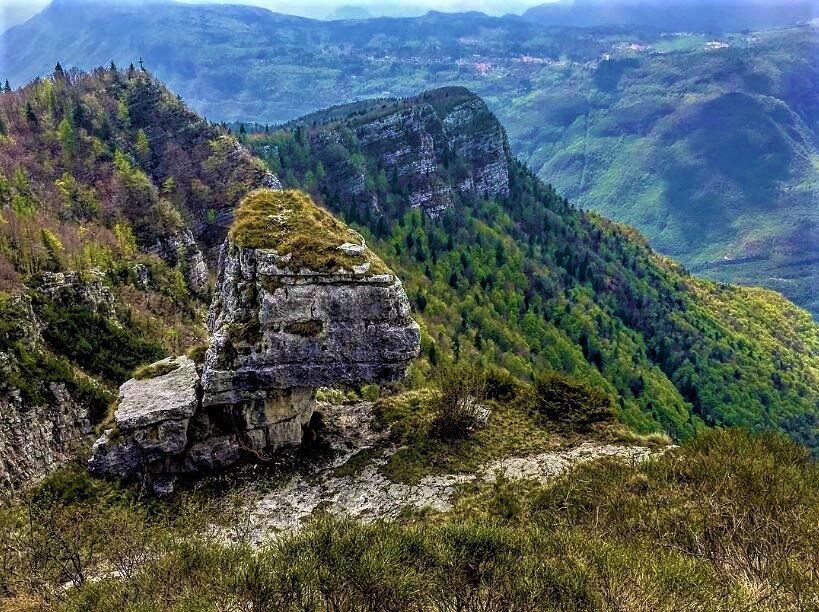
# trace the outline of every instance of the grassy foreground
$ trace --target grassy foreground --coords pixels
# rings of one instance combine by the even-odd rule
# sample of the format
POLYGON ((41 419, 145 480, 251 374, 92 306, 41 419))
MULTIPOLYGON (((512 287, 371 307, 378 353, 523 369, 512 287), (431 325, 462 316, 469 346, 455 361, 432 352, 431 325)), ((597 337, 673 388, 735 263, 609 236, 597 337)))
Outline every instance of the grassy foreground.
POLYGON ((546 485, 506 481, 471 486, 461 492, 451 514, 408 514, 396 522, 368 524, 317 515, 298 535, 284 536, 257 550, 244 543, 241 517, 232 512, 229 500, 197 502, 195 497, 164 503, 142 501, 133 490, 106 485, 79 472, 58 474, 22 502, 3 507, 0 517, 0 591, 4 610, 709 610, 810 610, 819 605, 819 471, 802 447, 776 435, 753 435, 737 430, 713 430, 652 461, 637 466, 606 462, 587 464, 546 485), (215 529, 220 523, 233 526, 230 531, 215 529))

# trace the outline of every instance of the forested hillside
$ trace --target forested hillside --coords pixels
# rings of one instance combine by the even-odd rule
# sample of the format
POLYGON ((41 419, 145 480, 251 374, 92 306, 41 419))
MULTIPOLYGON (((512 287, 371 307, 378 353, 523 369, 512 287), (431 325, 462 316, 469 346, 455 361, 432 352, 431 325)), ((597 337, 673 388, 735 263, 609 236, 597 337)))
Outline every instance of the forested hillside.
MULTIPOLYGON (((434 13, 415 18, 325 22, 282 15, 254 7, 164 2, 116 5, 95 0, 57 0, 38 16, 0 36, 0 77, 19 87, 35 76, 49 74, 55 61, 86 69, 113 61, 126 65, 143 57, 146 66, 203 115, 213 120, 277 124, 321 108, 367 98, 416 95, 418 91, 446 85, 464 85, 482 96, 508 129, 512 149, 528 167, 576 205, 639 228, 654 248, 710 279, 771 287, 815 314, 819 312, 816 190, 819 183, 819 90, 817 28, 808 26, 759 32, 712 33, 677 21, 675 27, 615 26, 581 28, 543 25, 532 19, 490 17, 476 12, 453 15, 434 13)), ((734 7, 716 16, 700 7, 684 12, 708 20, 751 15, 734 7)), ((801 3, 767 16, 789 24, 804 7, 801 3)), ((576 7, 546 7, 550 10, 572 12, 576 7)))
POLYGON ((498 168, 505 135, 482 102, 466 90, 449 88, 430 92, 408 101, 381 101, 318 113, 276 132, 252 134, 244 139, 288 185, 304 187, 347 220, 365 228, 375 248, 404 281, 426 330, 425 354, 428 367, 446 358, 475 360, 502 367, 525 379, 547 367, 570 373, 603 389, 616 400, 622 420, 640 430, 663 429, 682 439, 705 426, 739 425, 785 430, 806 444, 816 446, 819 332, 809 315, 772 292, 716 284, 690 276, 682 267, 654 253, 635 231, 579 210, 505 152, 508 191, 498 168), (491 168, 495 181, 478 190, 462 188, 485 174, 491 168), (437 198, 429 209, 427 195, 437 198))
POLYGON ((120 71, 113 66, 87 74, 66 72, 58 65, 53 75, 19 90, 0 93, 0 349, 4 353, 0 374, 0 440, 6 451, 0 459, 0 482, 13 485, 41 475, 91 433, 90 428, 105 417, 117 386, 131 376, 134 368, 171 352, 178 354, 204 337, 204 313, 210 282, 206 248, 221 244, 232 217, 232 208, 249 189, 279 184, 273 175, 226 134, 194 115, 172 94, 145 73, 132 69, 120 71))
MULTIPOLYGON (((431 91, 416 98, 336 108, 273 132, 232 136, 189 111, 176 96, 142 70, 107 67, 86 75, 56 69, 50 77, 0 96, 0 451, 0 608, 23 611, 218 610, 475 610, 814 609, 817 599, 817 468, 807 449, 775 434, 714 430, 691 436, 711 424, 782 429, 815 447, 819 332, 811 317, 776 294, 701 281, 651 250, 635 231, 578 210, 511 156, 503 129, 481 100, 463 88, 431 91), (278 180, 248 148, 292 186, 301 186, 360 228, 368 243, 404 280, 423 328, 423 355, 406 383, 380 388, 322 390, 321 416, 300 448, 222 475, 200 478, 167 500, 146 496, 139 483, 94 478, 82 463, 53 472, 72 457, 83 459, 119 383, 139 364, 192 346, 200 357, 210 273, 208 250, 223 240, 238 202, 254 187, 278 187, 278 180), (674 449, 665 435, 640 436, 612 420, 612 406, 625 423, 643 432, 662 428, 687 441, 674 449), (472 400, 478 390, 485 417, 456 410, 472 400), (347 501, 362 519, 336 518, 347 501), (16 482, 43 481, 21 494, 16 482)), ((259 247, 283 244, 258 229, 296 224, 301 245, 319 245, 345 267, 359 258, 337 254, 337 241, 359 238, 326 214, 311 210, 319 231, 262 205, 234 225, 232 235, 259 247)), ((141 385, 163 376, 155 365, 138 371, 141 385)), ((251 283, 244 283, 243 301, 259 298, 251 283)), ((370 310, 353 329, 374 327, 370 310)), ((232 330, 258 335, 258 324, 232 330)), ((281 196, 308 205, 301 194, 281 196)))

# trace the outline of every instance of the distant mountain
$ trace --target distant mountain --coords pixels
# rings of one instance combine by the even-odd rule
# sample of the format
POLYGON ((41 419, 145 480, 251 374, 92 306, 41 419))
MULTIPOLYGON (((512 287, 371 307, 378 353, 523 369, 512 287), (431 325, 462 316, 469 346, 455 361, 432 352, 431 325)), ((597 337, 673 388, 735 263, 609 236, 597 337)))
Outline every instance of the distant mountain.
POLYGON ((667 31, 718 32, 737 32, 747 29, 760 29, 786 26, 809 21, 817 16, 817 3, 813 0, 796 0, 773 2, 746 0, 654 0, 572 0, 548 3, 528 9, 523 18, 547 25, 584 26, 626 25, 656 27, 667 31))
POLYGON ((329 19, 342 20, 360 20, 370 18, 374 16, 365 8, 357 6, 345 5, 334 10, 329 19))
POLYGON ((52 70, 55 62, 86 68, 113 60, 122 67, 143 58, 148 68, 171 85, 192 106, 211 119, 276 123, 336 104, 377 97, 410 96, 429 86, 463 85, 480 94, 508 128, 512 152, 576 204, 638 227, 655 247, 709 278, 768 286, 819 314, 819 214, 815 196, 819 177, 819 36, 811 26, 733 35, 669 34, 643 27, 574 28, 545 26, 518 18, 494 18, 478 13, 328 22, 297 18, 246 6, 198 5, 164 2, 151 5, 101 5, 99 0, 60 0, 34 18, 0 36, 0 78, 18 84, 52 70))

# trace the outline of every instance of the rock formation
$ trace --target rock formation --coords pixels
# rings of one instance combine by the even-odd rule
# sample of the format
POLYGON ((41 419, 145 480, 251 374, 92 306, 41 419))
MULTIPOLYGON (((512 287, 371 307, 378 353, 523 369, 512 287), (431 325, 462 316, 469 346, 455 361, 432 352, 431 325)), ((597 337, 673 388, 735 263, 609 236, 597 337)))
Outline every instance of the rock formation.
POLYGON ((122 385, 113 426, 94 445, 89 468, 100 474, 126 476, 144 472, 165 476, 222 467, 234 463, 244 454, 256 459, 281 446, 299 444, 313 413, 315 388, 335 385, 393 381, 401 377, 419 350, 419 327, 410 317, 409 302, 400 281, 366 247, 360 236, 318 208, 303 193, 260 190, 249 195, 237 212, 237 221, 221 252, 216 294, 211 306, 209 328, 212 338, 203 363, 198 366, 186 357, 169 358, 150 366, 141 380, 133 379, 122 385))
POLYGON ((509 192, 509 146, 503 129, 480 98, 463 88, 450 87, 428 92, 410 100, 383 104, 362 115, 350 115, 341 126, 316 131, 311 137, 312 149, 321 159, 329 179, 342 197, 355 199, 380 211, 381 202, 370 200, 362 170, 349 160, 349 156, 338 155, 339 147, 351 152, 358 148, 369 158, 375 158, 388 180, 406 190, 410 204, 433 217, 453 206, 453 190, 463 194, 475 193, 480 196, 506 196, 509 192))

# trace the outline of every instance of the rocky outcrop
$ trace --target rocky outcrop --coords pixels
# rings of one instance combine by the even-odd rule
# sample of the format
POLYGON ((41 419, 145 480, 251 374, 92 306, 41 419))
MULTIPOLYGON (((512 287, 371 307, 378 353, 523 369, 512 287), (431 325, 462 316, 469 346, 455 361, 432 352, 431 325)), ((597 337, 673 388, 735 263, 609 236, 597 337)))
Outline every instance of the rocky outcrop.
POLYGON ((78 449, 87 448, 91 441, 92 428, 88 415, 88 408, 73 398, 62 384, 52 382, 48 387, 53 400, 48 404, 26 405, 18 391, 13 390, 0 396, 0 489, 16 489, 26 484, 38 481, 74 457, 78 449))
POLYGON ((183 272, 187 285, 193 293, 201 297, 207 295, 209 280, 209 270, 203 254, 193 235, 192 230, 187 229, 158 241, 153 249, 165 262, 174 267, 178 266, 183 272))
POLYGON ((121 385, 115 417, 114 427, 107 430, 94 444, 90 466, 93 471, 118 476, 128 476, 169 457, 181 455, 188 445, 188 431, 191 419, 198 409, 197 385, 199 376, 194 362, 185 357, 163 359, 150 367, 155 375, 142 379, 132 379, 121 385))
MULTIPOLYGON (((91 442, 92 429, 87 406, 73 397, 62 383, 50 382, 41 401, 33 402, 25 400, 20 390, 7 381, 26 377, 29 365, 19 360, 12 352, 0 351, 0 490, 16 490, 41 479, 73 457, 78 448, 86 448, 91 442)), ((42 349, 40 326, 27 296, 18 296, 10 299, 4 322, 6 335, 20 342, 29 356, 42 349)), ((42 280, 46 281, 46 290, 52 299, 85 298, 80 303, 90 308, 108 308, 110 293, 98 286, 83 289, 79 283, 71 283, 71 275, 46 275, 42 280)))
MULTIPOLYGON (((446 88, 429 92, 405 102, 384 105, 360 117, 356 115, 349 117, 345 127, 332 126, 313 134, 311 144, 320 157, 335 190, 343 196, 373 206, 371 195, 367 193, 364 173, 350 161, 349 155, 339 155, 339 146, 350 152, 358 148, 369 158, 375 159, 387 178, 394 186, 405 190, 411 206, 419 208, 432 217, 453 206, 453 193, 464 195, 475 194, 481 197, 503 197, 509 194, 509 162, 511 155, 504 130, 480 98, 462 88, 446 88)), ((374 208, 380 206, 376 198, 374 208)))
MULTIPOLYGON (((215 469, 229 465, 243 457, 263 459, 276 448, 300 443, 315 407, 315 388, 334 385, 392 381, 402 377, 419 351, 420 335, 418 325, 411 319, 408 299, 400 281, 370 254, 364 243, 343 242, 334 247, 339 261, 349 265, 317 265, 315 270, 296 263, 293 255, 268 248, 248 248, 228 239, 221 252, 217 288, 208 318, 212 342, 200 367, 185 357, 163 360, 146 369, 150 376, 128 381, 121 387, 114 425, 95 443, 90 464, 91 471, 111 476, 129 476, 144 472, 164 477, 158 482, 162 490, 168 490, 167 475, 215 469)), ((269 213, 264 220, 281 218, 269 213)))
POLYGON ((353 384, 368 381, 388 381, 401 377, 417 352, 419 330, 410 317, 410 304, 400 281, 392 273, 371 275, 366 269, 322 273, 306 269, 291 271, 286 260, 274 252, 243 248, 227 243, 220 264, 219 292, 212 305, 209 323, 213 338, 206 360, 203 384, 205 405, 256 399, 257 389, 315 388, 343 383, 353 384))
POLYGON ((109 317, 115 317, 116 313, 115 300, 110 288, 104 283, 105 274, 97 268, 81 272, 42 272, 35 279, 35 286, 37 291, 59 304, 65 306, 82 306, 95 313, 109 317))

